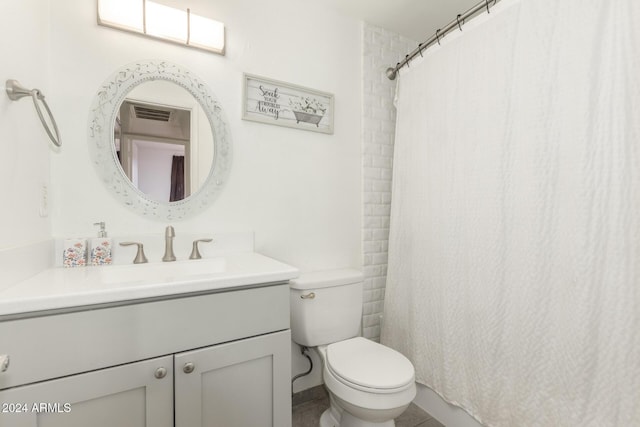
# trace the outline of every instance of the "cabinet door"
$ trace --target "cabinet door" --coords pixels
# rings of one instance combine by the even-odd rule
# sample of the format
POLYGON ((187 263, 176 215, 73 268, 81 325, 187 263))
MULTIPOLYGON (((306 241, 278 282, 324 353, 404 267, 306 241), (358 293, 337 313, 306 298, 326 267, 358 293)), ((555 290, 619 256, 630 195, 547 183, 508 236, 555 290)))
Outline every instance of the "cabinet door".
POLYGON ((0 427, 145 427, 173 427, 173 355, 159 358, 86 373, 0 391, 0 427), (158 370, 163 367, 166 371, 158 370))
POLYGON ((290 384, 291 375, 290 332, 287 330, 175 355, 175 411, 176 427, 291 427, 291 407, 290 384))

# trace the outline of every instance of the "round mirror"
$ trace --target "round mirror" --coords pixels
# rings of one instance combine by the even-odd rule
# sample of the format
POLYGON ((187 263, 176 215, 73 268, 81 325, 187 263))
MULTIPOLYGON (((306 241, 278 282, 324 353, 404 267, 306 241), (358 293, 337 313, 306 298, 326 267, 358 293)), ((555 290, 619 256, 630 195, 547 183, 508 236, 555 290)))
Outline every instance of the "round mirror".
POLYGON ((94 99, 89 120, 89 135, 92 160, 100 177, 113 194, 128 207, 143 215, 163 220, 177 220, 196 213, 214 200, 226 182, 231 158, 231 140, 221 107, 208 87, 189 72, 176 65, 162 61, 143 61, 123 67, 103 84, 94 99))

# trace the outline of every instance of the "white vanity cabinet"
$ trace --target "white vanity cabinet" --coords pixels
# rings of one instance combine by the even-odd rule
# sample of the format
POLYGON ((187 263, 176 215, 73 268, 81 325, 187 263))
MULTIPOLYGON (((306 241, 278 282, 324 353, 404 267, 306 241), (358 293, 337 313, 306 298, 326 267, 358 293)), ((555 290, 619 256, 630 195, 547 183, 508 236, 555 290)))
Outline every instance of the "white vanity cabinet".
POLYGON ((288 283, 278 283, 238 290, 185 296, 58 313, 36 317, 21 317, 0 321, 0 352, 10 355, 11 363, 6 372, 0 373, 0 409, 0 427, 72 427, 99 426, 195 427, 202 426, 239 427, 291 427, 289 299, 288 283))

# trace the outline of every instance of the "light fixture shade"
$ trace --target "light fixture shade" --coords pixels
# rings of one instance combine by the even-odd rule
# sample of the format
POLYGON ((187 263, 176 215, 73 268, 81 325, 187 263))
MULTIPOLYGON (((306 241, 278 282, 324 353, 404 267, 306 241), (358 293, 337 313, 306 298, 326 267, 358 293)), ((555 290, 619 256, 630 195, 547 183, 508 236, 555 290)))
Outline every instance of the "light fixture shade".
POLYGON ((127 0, 98 0, 98 23, 104 25, 111 26, 132 31, 143 32, 143 1, 127 0))
POLYGON ((187 43, 188 25, 188 20, 186 11, 184 11, 153 2, 147 0, 146 5, 146 33, 152 36, 169 39, 183 43, 187 43))
POLYGON ((209 51, 224 55, 225 41, 225 29, 223 23, 191 13, 187 10, 182 10, 174 8, 148 0, 97 0, 98 8, 98 24, 101 25, 134 32, 152 37, 209 51))
POLYGON ((225 40, 225 33, 224 24, 220 22, 194 14, 190 14, 190 20, 189 45, 210 49, 220 52, 224 52, 225 40))

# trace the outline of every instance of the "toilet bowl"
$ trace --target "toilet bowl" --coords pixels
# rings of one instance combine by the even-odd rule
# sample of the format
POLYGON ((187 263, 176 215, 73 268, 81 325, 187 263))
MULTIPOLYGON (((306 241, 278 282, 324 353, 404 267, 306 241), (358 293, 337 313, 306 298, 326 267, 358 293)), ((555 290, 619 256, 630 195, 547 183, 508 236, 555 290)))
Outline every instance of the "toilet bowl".
POLYGON ((391 427, 395 425, 393 419, 401 415, 416 395, 414 372, 411 362, 399 353, 387 347, 360 337, 316 348, 323 363, 323 379, 332 399, 330 408, 326 412, 325 421, 331 421, 326 424, 321 423, 321 427, 359 427, 370 426, 391 427))
POLYGON ((400 353, 383 345, 358 336, 362 306, 362 273, 352 270, 333 270, 325 272, 308 273, 291 282, 291 326, 293 340, 301 345, 313 348, 322 360, 322 376, 330 398, 330 408, 323 413, 320 422, 320 427, 395 427, 394 419, 404 411, 416 395, 414 367, 408 359, 400 353))

